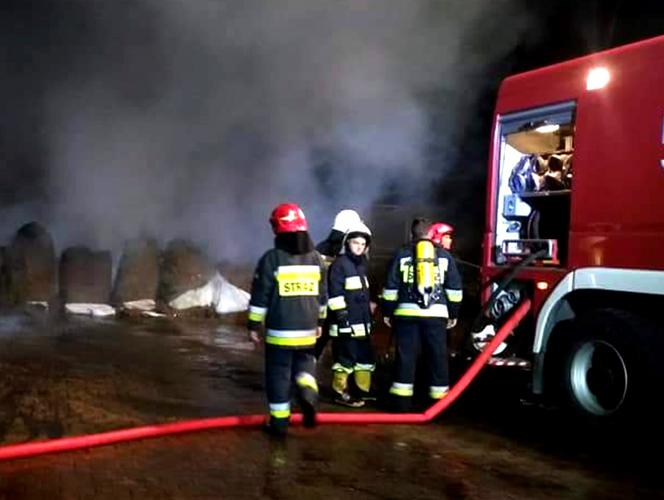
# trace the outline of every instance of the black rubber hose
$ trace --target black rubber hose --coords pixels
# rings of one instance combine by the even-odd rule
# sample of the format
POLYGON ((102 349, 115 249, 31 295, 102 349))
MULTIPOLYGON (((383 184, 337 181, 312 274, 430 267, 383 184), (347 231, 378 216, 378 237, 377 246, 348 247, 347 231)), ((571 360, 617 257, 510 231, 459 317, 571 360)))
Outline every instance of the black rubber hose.
POLYGON ((514 265, 512 269, 505 275, 491 295, 472 325, 471 332, 477 332, 482 330, 486 324, 487 313, 499 295, 514 278, 518 274, 520 270, 528 265, 538 258, 546 254, 547 250, 543 249, 530 255, 529 255, 521 261, 514 265))

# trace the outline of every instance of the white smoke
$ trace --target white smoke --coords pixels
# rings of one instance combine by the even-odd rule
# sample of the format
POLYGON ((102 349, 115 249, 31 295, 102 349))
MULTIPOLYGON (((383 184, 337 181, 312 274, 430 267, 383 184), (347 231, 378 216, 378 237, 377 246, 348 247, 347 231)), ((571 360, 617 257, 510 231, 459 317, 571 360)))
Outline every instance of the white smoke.
POLYGON ((267 218, 272 207, 283 200, 299 202, 309 217, 316 238, 327 232, 337 209, 350 206, 364 212, 390 186, 398 186, 405 196, 425 196, 429 183, 443 176, 455 159, 455 142, 472 119, 476 99, 483 87, 486 68, 512 49, 529 26, 529 16, 519 0, 334 0, 258 0, 228 1, 198 0, 137 0, 134 5, 123 2, 89 2, 88 13, 95 37, 80 42, 82 54, 68 73, 47 88, 45 122, 49 176, 46 225, 53 231, 60 247, 76 243, 117 250, 125 239, 148 233, 163 239, 185 236, 207 244, 211 254, 228 259, 256 257, 271 241, 267 218), (446 119, 432 130, 429 95, 435 91, 448 96, 443 105, 446 119), (433 164, 427 150, 432 141, 446 152, 440 164, 433 164))

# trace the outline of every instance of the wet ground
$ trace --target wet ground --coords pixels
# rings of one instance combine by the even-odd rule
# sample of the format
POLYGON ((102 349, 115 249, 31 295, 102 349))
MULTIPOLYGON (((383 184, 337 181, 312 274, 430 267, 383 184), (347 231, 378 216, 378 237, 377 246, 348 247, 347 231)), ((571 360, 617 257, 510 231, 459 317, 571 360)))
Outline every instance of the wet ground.
MULTIPOLYGON (((645 498, 664 497, 659 481, 659 454, 662 430, 582 426, 553 410, 522 404, 512 382, 517 375, 500 375, 484 372, 479 382, 436 422, 425 426, 328 426, 310 430, 295 428, 285 442, 274 441, 255 429, 209 431, 0 463, 0 498, 341 498, 581 498, 645 498)), ((95 320, 87 318, 53 318, 41 313, 3 315, 0 321, 0 438, 4 444, 97 432, 140 425, 212 416, 264 412, 261 353, 253 350, 237 326, 211 321, 179 321, 95 320)), ((323 362, 322 375, 329 373, 323 362)))

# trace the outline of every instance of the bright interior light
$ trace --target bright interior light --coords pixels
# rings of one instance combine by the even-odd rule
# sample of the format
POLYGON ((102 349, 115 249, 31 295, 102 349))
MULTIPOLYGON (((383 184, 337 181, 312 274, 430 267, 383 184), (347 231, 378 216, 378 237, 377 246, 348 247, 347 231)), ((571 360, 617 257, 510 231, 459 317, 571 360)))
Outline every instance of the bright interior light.
POLYGON ((539 290, 547 290, 549 286, 550 285, 546 282, 544 281, 540 281, 536 283, 536 288, 539 290))
POLYGON ((558 131, 560 127, 560 125, 556 124, 544 124, 540 126, 538 126, 535 130, 536 132, 541 133, 552 133, 558 131))
POLYGON ((595 90, 600 89, 604 87, 609 83, 610 79, 610 73, 606 68, 602 67, 598 67, 590 70, 588 74, 586 84, 587 90, 595 90))

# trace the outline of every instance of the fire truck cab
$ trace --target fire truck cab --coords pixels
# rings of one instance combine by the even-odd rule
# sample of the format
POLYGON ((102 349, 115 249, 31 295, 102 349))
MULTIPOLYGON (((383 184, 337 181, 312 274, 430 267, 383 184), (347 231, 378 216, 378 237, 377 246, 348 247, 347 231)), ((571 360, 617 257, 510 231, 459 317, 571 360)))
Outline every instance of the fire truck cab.
POLYGON ((497 286, 488 283, 526 262, 487 308, 487 316, 498 326, 522 296, 532 300, 531 317, 512 333, 498 364, 531 367, 533 393, 563 400, 585 415, 609 418, 641 403, 650 386, 659 392, 657 358, 663 354, 664 280, 664 42, 663 36, 506 78, 499 90, 494 117, 489 160, 488 194, 481 274, 486 287, 483 297, 485 303, 497 286))

